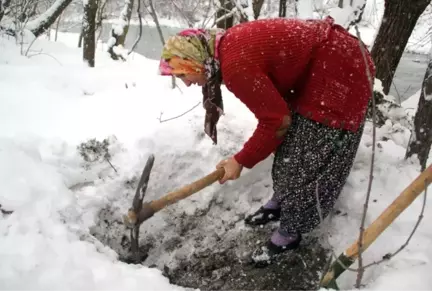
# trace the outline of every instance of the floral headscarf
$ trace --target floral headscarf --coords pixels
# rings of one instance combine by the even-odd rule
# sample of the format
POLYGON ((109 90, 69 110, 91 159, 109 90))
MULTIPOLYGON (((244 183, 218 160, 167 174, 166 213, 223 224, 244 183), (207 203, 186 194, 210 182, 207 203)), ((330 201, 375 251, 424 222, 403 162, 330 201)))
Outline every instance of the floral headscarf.
POLYGON ((223 29, 213 29, 209 30, 203 29, 186 29, 176 35, 169 38, 164 45, 160 62, 159 69, 161 75, 204 74, 208 81, 202 88, 203 96, 203 106, 206 111, 204 130, 207 135, 212 139, 215 144, 217 143, 217 136, 216 125, 220 117, 223 113, 223 104, 220 86, 222 82, 218 52, 218 44, 225 32, 223 29))

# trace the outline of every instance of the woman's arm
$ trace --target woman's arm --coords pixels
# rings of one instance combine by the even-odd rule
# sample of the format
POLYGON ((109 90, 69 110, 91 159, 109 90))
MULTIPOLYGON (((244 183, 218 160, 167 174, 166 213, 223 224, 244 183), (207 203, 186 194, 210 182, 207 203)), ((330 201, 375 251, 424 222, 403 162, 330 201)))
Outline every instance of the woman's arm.
POLYGON ((258 120, 258 124, 256 129, 250 139, 244 144, 243 149, 234 156, 237 162, 247 168, 251 168, 261 161, 268 157, 281 143, 290 123, 290 111, 286 102, 278 92, 269 78, 263 73, 258 71, 254 72, 250 72, 231 74, 225 82, 227 88, 250 109, 258 120))

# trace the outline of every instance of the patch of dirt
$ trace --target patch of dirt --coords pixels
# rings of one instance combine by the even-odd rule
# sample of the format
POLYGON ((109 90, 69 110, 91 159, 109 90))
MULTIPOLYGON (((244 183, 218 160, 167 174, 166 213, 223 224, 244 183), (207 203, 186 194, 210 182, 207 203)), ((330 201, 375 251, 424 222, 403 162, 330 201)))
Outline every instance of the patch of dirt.
MULTIPOLYGON (((312 234, 304 237, 299 249, 281 254, 274 263, 264 268, 256 268, 252 261, 251 257, 255 250, 264 245, 277 227, 279 223, 272 223, 262 227, 252 228, 244 225, 245 215, 258 208, 268 197, 271 192, 269 179, 258 170, 244 174, 241 183, 211 186, 191 197, 165 208, 143 223, 140 228, 140 247, 143 266, 157 268, 175 285, 204 290, 317 290, 321 275, 324 271, 330 253, 322 246, 320 236, 312 234)), ((114 196, 99 213, 98 222, 90 230, 91 234, 101 242, 116 252, 120 261, 128 263, 136 262, 132 258, 129 232, 123 224, 121 216, 130 207, 137 179, 131 179, 122 192, 127 194, 114 196)), ((178 183, 161 175, 153 175, 151 184, 156 186, 148 193, 154 196, 145 197, 147 201, 178 187, 178 183)), ((170 163, 167 167, 171 167, 169 172, 182 173, 170 163)), ((153 170, 153 173, 164 172, 161 168, 153 170)), ((194 173, 191 177, 202 176, 202 173, 194 173)))
POLYGON ((320 279, 320 275, 324 270, 328 253, 320 244, 316 237, 307 237, 297 250, 284 253, 278 256, 274 263, 264 268, 257 268, 250 258, 251 253, 265 242, 269 235, 268 229, 247 230, 240 234, 235 243, 221 243, 215 248, 210 248, 194 253, 190 260, 182 261, 176 269, 165 268, 164 273, 173 284, 204 290, 295 290, 316 290, 320 279), (239 250, 244 250, 243 254, 239 255, 239 250), (257 240, 261 242, 256 244, 257 240))
MULTIPOLYGON (((252 253, 266 242, 273 230, 278 226, 275 222, 264 227, 252 228, 244 226, 243 220, 226 224, 224 230, 214 229, 203 232, 204 217, 209 218, 207 213, 202 213, 203 216, 193 216, 183 215, 175 217, 176 225, 170 224, 166 227, 170 228, 171 232, 159 237, 153 234, 141 234, 140 249, 143 255, 142 265, 159 268, 172 284, 203 290, 317 290, 321 274, 324 270, 329 253, 320 243, 319 238, 314 236, 306 236, 297 250, 289 251, 278 256, 274 263, 264 268, 256 268, 251 259, 252 253)), ((119 219, 113 219, 115 212, 104 209, 100 213, 100 221, 98 226, 92 228, 92 234, 117 252, 121 261, 132 264, 130 249, 129 233, 124 227, 119 219)))

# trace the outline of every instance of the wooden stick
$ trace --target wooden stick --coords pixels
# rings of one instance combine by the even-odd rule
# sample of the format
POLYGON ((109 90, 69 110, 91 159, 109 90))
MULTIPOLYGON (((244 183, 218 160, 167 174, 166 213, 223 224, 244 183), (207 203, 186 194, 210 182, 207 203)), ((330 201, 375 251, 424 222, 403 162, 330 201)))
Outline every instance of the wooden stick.
POLYGON ((194 182, 168 194, 156 200, 142 203, 139 213, 136 213, 136 208, 133 207, 129 209, 127 214, 123 216, 123 221, 125 225, 129 227, 133 227, 137 224, 140 224, 144 221, 151 217, 157 212, 165 207, 174 203, 182 199, 184 199, 199 191, 215 182, 219 180, 224 176, 225 172, 224 168, 221 168, 194 182))
MULTIPOLYGON (((382 213, 364 232, 362 243, 362 252, 364 252, 377 238, 427 187, 432 181, 432 164, 427 169, 422 172, 382 213)), ((324 277, 320 284, 321 287, 328 288, 337 289, 336 279, 344 272, 346 268, 353 264, 358 257, 359 252, 358 241, 356 241, 343 253, 338 258, 332 265, 324 277)))
POLYGON ((188 197, 197 192, 219 180, 223 177, 225 173, 224 168, 220 168, 204 177, 192 183, 172 192, 167 194, 159 199, 150 202, 150 207, 156 212, 171 204, 188 197))

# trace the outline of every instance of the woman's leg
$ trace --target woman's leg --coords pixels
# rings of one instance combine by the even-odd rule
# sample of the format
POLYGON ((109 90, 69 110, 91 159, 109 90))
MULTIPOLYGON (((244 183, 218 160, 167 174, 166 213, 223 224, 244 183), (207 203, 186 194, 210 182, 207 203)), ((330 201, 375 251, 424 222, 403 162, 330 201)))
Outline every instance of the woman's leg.
POLYGON ((280 227, 273 235, 271 241, 276 247, 288 245, 292 243, 294 247, 298 244, 302 233, 308 233, 317 227, 322 219, 326 218, 332 209, 343 188, 352 166, 362 136, 363 126, 357 133, 331 128, 294 113, 292 124, 282 144, 278 149, 273 164, 272 173, 274 192, 274 198, 281 206, 280 227))

